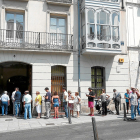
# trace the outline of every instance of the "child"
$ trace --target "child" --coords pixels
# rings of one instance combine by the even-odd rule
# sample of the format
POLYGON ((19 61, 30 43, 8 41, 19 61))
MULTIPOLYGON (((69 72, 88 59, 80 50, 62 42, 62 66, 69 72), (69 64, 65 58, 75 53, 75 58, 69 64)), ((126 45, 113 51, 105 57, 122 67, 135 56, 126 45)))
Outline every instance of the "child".
POLYGON ((81 98, 80 100, 79 93, 77 92, 75 92, 74 105, 74 111, 78 112, 77 113, 77 118, 79 118, 80 104, 81 98))

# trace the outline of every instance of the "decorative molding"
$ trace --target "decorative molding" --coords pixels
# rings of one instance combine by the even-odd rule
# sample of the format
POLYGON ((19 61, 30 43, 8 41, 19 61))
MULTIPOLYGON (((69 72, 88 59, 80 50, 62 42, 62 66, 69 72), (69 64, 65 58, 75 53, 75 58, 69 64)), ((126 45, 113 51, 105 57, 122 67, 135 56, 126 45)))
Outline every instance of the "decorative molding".
POLYGON ((126 5, 129 6, 138 7, 139 8, 140 7, 140 3, 127 2, 126 1, 126 5))

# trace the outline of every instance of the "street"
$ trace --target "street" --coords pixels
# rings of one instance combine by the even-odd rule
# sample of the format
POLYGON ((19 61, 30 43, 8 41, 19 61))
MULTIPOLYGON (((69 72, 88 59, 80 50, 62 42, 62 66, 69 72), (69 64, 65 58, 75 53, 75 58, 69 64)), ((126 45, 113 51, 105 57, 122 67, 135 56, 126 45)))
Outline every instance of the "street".
MULTIPOLYGON (((90 123, 84 123, 82 124, 76 124, 52 127, 36 129, 27 130, 11 132, 4 133, 0 133, 0 140, 84 140, 89 139, 87 140, 92 140, 95 138, 93 137, 92 124, 90 123)), ((97 122, 97 127, 99 138, 99 140, 135 140, 133 139, 140 140, 137 138, 140 138, 140 119, 137 119, 137 121, 133 122, 124 121, 121 119, 117 120, 113 120, 102 122, 97 122)))

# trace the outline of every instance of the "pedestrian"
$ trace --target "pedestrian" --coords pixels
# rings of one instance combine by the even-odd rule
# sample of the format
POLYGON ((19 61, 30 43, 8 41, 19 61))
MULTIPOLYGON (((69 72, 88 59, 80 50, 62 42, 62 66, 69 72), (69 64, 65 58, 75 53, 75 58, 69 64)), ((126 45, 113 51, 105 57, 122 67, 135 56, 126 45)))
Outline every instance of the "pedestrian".
POLYGON ((129 99, 129 105, 131 108, 131 120, 135 120, 136 119, 136 115, 137 101, 138 97, 136 93, 136 89, 134 87, 132 90, 132 94, 131 92, 129 96, 130 101, 129 99))
POLYGON ((51 93, 49 92, 49 88, 47 86, 45 89, 46 93, 46 95, 42 97, 46 98, 45 99, 45 103, 46 113, 46 119, 49 119, 50 115, 51 107, 51 93))
POLYGON ((16 92, 16 88, 15 87, 15 91, 12 92, 12 96, 11 97, 13 105, 13 115, 15 115, 15 101, 14 97, 16 92))
POLYGON ((121 94, 119 92, 118 93, 116 89, 113 89, 114 94, 113 95, 113 99, 115 103, 116 115, 119 115, 119 105, 121 101, 121 94))
POLYGON ((59 112, 58 113, 59 105, 59 97, 57 92, 55 91, 53 96, 52 97, 52 102, 54 109, 54 119, 58 118, 59 112))
POLYGON ((77 112, 77 118, 79 118, 80 105, 81 99, 79 95, 79 92, 75 92, 74 105, 74 111, 77 112))
POLYGON ((4 116, 4 111, 6 116, 8 113, 8 107, 10 104, 10 99, 8 95, 7 96, 7 91, 4 91, 4 94, 2 95, 0 100, 2 112, 2 116, 4 116))
POLYGON ((25 91, 22 97, 22 101, 23 109, 22 108, 23 115, 25 111, 24 102, 25 91))
POLYGON ((68 118, 68 112, 67 108, 68 96, 68 92, 67 94, 66 89, 67 88, 63 87, 63 104, 65 112, 66 118, 68 118))
POLYGON ((38 119, 40 119, 41 115, 41 106, 42 98, 39 91, 36 91, 36 96, 37 96, 35 100, 36 106, 36 110, 38 114, 37 120, 38 119))
POLYGON ((21 91, 20 93, 18 86, 16 89, 15 97, 14 95, 15 103, 15 114, 16 118, 18 116, 20 116, 21 110, 21 91))
POLYGON ((137 88, 136 93, 138 97, 138 104, 137 108, 138 112, 138 115, 140 115, 140 107, 139 109, 140 105, 140 97, 139 90, 137 88))
POLYGON ((102 94, 100 95, 102 106, 102 116, 104 116, 105 115, 106 117, 107 113, 107 101, 110 96, 105 93, 105 89, 102 89, 102 94))
POLYGON ((125 92, 124 97, 126 100, 126 107, 127 113, 128 115, 129 105, 129 96, 130 90, 128 89, 126 89, 126 94, 125 92))
POLYGON ((71 114, 73 118, 74 117, 73 112, 74 104, 73 99, 74 101, 74 98, 71 93, 71 91, 68 91, 68 99, 69 101, 68 106, 70 110, 70 116, 71 114))
POLYGON ((87 93, 86 95, 88 98, 88 106, 90 109, 90 114, 88 115, 93 116, 94 116, 94 103, 95 93, 93 92, 91 87, 88 88, 89 92, 89 96, 87 93))
POLYGON ((27 114, 29 114, 29 119, 33 118, 32 117, 31 110, 31 106, 32 98, 30 94, 29 96, 29 91, 27 91, 29 90, 25 91, 24 100, 23 98, 24 104, 23 102, 24 106, 24 119, 27 119, 27 114))

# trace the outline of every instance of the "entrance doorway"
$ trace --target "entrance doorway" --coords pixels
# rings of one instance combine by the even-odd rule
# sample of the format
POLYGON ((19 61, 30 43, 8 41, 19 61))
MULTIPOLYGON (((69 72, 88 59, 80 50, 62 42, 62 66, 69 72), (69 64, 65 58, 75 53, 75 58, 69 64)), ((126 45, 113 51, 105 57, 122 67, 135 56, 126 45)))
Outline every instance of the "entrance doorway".
POLYGON ((63 87, 66 87, 66 67, 62 66, 58 66, 60 65, 56 66, 52 66, 51 69, 51 93, 54 93, 52 92, 57 91, 61 101, 61 104, 60 109, 62 107, 63 97, 63 90, 62 92, 63 87))
MULTIPOLYGON (((30 93, 32 93, 31 89, 32 85, 32 67, 31 65, 19 62, 7 62, 3 63, 0 63, 0 96, 2 95, 4 90, 8 91, 8 94, 10 98, 10 105, 8 111, 9 109, 8 113, 11 114, 12 114, 13 108, 13 106, 11 98, 12 92, 14 91, 15 87, 18 87, 23 97, 23 95, 25 90, 29 90, 30 93)), ((1 108, 0 111, 1 113, 1 108)))

